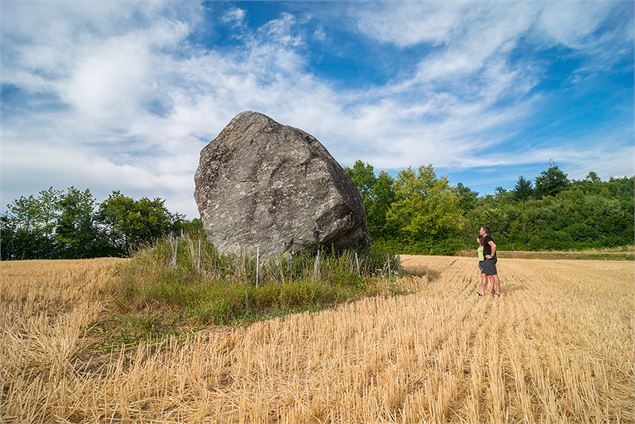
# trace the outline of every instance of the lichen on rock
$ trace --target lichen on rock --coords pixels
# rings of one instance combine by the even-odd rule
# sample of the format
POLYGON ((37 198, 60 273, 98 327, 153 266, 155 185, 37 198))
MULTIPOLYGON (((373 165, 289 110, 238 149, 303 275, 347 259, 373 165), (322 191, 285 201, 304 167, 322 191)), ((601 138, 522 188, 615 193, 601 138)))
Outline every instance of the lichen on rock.
POLYGON ((195 177, 195 197, 207 236, 221 252, 234 253, 254 250, 258 245, 263 255, 269 256, 315 250, 320 246, 339 248, 364 249, 369 248, 370 240, 362 198, 356 186, 342 168, 316 138, 302 130, 281 124, 258 112, 243 112, 234 117, 218 136, 201 151, 200 162, 195 177))

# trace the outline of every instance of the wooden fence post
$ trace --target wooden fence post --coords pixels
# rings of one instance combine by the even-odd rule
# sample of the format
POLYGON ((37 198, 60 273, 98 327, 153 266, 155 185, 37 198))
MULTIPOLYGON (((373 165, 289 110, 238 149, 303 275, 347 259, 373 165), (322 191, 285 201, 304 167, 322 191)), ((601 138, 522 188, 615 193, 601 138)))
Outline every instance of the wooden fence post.
POLYGON ((187 238, 187 243, 189 250, 190 254, 190 258, 192 266, 194 266, 196 265, 195 261, 196 253, 193 240, 188 235, 187 238))
POLYGON ((320 279, 320 250, 318 249, 314 266, 314 279, 319 281, 320 279))
POLYGON ((391 265, 390 254, 387 254, 387 258, 388 272, 388 276, 390 279, 391 275, 391 265))
POLYGON ((198 241, 198 245, 197 262, 197 269, 200 274, 201 268, 201 240, 199 237, 198 241))
POLYGON ((259 287, 259 246, 257 246, 256 257, 256 287, 259 287))
POLYGON ((178 246, 179 246, 179 238, 180 237, 176 236, 175 241, 174 255, 172 259, 172 266, 175 267, 177 266, 178 246))
POLYGON ((355 259, 357 272, 358 276, 361 276, 360 267, 358 256, 358 254, 355 250, 355 259))

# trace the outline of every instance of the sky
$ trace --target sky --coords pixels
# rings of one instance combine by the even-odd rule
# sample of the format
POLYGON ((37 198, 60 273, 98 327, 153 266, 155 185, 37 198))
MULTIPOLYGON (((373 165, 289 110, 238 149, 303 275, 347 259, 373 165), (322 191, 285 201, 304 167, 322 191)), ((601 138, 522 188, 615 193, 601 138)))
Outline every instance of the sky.
POLYGON ((635 175, 633 58, 634 2, 582 1, 303 2, 40 1, 0 1, 1 118, 0 201, 3 206, 20 196, 34 194, 48 188, 86 187, 101 201, 115 189, 134 197, 164 198, 169 209, 196 218, 198 214, 192 191, 200 152, 238 112, 254 110, 315 135, 343 167, 361 160, 394 175, 408 166, 432 165, 439 176, 447 176, 452 184, 461 183, 484 195, 499 187, 511 189, 520 175, 533 179, 553 161, 573 179, 582 179, 592 170, 603 178, 635 175))

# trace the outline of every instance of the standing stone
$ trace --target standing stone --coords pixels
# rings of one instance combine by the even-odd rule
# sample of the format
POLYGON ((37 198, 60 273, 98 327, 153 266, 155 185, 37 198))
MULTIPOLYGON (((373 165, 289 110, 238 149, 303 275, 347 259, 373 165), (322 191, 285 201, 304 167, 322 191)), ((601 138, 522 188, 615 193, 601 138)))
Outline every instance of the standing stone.
POLYGON ((261 254, 269 257, 281 254, 316 250, 318 246, 359 249, 369 248, 370 241, 362 197, 351 179, 317 139, 302 130, 281 124, 262 114, 248 111, 235 116, 218 136, 201 151, 200 162, 195 177, 195 197, 204 228, 209 238, 221 252, 234 253, 254 250, 259 245, 261 254))

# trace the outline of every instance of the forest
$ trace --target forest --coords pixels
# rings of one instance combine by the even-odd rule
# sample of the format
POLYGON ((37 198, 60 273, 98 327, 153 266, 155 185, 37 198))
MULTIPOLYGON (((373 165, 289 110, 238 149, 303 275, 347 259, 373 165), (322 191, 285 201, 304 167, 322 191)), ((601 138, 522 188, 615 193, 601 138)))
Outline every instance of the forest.
POLYGON ((171 232, 189 231, 194 232, 203 227, 199 219, 187 220, 182 214, 170 212, 165 205, 165 200, 158 198, 150 199, 145 197, 137 200, 115 191, 100 204, 88 189, 82 190, 70 186, 65 192, 51 188, 40 192, 37 196, 22 196, 7 206, 7 212, 1 215, 1 260, 14 259, 73 259, 116 256, 124 257, 143 247, 151 245, 171 232))
MULTIPOLYGON (((480 195, 463 184, 451 185, 446 177, 438 177, 431 165, 402 170, 394 177, 384 171, 377 173, 371 164, 358 161, 344 169, 359 189, 364 201, 370 234, 375 248, 397 253, 436 254, 451 255, 462 249, 473 247, 475 235, 481 225, 489 225, 500 250, 557 250, 613 247, 633 244, 633 234, 635 177, 613 178, 603 181, 592 170, 584 179, 574 180, 553 163, 532 181, 520 175, 513 189, 496 188, 495 194, 480 195)), ((36 195, 22 196, 9 204, 1 217, 1 259, 64 259, 115 256, 127 256, 144 246, 148 246, 170 233, 202 234, 202 222, 197 218, 188 221, 184 215, 169 211, 161 198, 133 198, 116 191, 99 204, 90 190, 71 187, 65 191, 49 188, 36 195)))
POLYGON ((556 164, 552 164, 532 181, 520 175, 511 191, 498 187, 493 195, 482 195, 461 184, 451 186, 446 177, 438 177, 431 166, 404 169, 394 178, 384 171, 376 174, 372 165, 358 161, 351 167, 345 169, 360 190, 364 200, 370 232, 374 245, 394 252, 425 254, 452 254, 462 249, 474 246, 479 226, 490 225, 499 250, 560 250, 611 247, 633 244, 634 196, 634 177, 613 178, 603 182, 593 170, 583 180, 571 180, 556 164))

